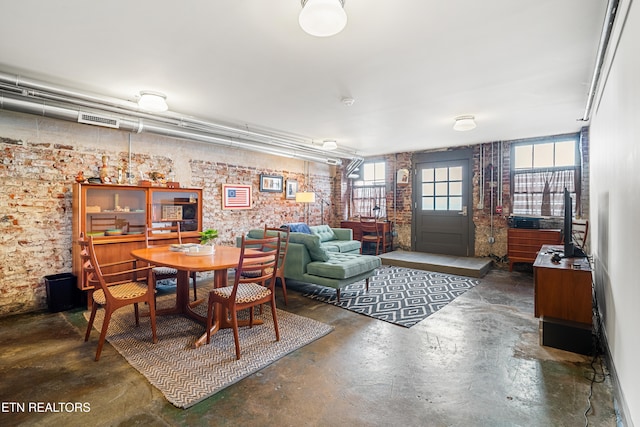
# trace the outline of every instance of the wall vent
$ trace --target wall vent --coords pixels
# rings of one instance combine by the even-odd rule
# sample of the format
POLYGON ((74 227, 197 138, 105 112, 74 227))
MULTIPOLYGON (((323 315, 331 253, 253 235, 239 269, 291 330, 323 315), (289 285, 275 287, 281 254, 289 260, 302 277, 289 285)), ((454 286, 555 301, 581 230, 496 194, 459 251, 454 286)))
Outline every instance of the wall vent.
POLYGON ((83 112, 79 112, 78 119, 79 124, 80 123, 113 128, 119 128, 119 120, 111 117, 97 115, 97 114, 83 112))

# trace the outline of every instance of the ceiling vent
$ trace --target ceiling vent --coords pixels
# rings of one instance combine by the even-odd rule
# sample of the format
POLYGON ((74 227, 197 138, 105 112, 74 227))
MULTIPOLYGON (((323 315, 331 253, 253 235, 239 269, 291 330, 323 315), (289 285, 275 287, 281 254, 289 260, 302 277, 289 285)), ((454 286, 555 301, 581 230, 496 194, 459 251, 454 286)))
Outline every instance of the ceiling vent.
POLYGON ((103 116, 91 113, 79 112, 78 118, 78 122, 80 123, 93 125, 112 128, 119 128, 119 120, 111 117, 103 116))
POLYGON ((334 165, 339 165, 341 162, 339 160, 331 158, 328 158, 326 161, 327 164, 334 165))

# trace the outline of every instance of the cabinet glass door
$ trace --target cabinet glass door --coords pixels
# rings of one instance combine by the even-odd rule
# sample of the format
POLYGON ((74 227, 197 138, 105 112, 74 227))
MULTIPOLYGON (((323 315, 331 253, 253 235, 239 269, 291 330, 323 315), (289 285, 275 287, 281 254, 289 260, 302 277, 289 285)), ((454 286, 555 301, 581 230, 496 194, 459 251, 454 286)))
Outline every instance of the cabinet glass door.
POLYGON ((198 192, 182 191, 173 191, 153 190, 152 194, 151 215, 151 222, 154 227, 165 226, 171 226, 179 223, 182 232, 196 231, 200 230, 199 217, 200 200, 198 192))
POLYGON ((85 218, 85 228, 87 235, 100 236, 109 236, 133 234, 142 234, 146 227, 146 197, 145 190, 121 188, 87 188, 86 193, 85 218))

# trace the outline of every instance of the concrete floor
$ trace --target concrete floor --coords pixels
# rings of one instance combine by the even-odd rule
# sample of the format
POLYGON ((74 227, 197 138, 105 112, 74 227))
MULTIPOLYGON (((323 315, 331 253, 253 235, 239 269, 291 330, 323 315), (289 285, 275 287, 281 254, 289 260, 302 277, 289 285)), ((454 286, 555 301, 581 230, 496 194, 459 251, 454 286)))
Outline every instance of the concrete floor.
MULTIPOLYGON (((53 314, 47 313, 23 315, 0 319, 0 425, 81 426, 186 425, 313 426, 584 426, 592 373, 591 358, 539 345, 538 320, 533 317, 533 279, 531 271, 512 272, 492 270, 471 290, 410 330, 303 297, 291 285, 288 308, 280 301, 279 307, 335 326, 335 331, 185 411, 174 407, 111 347, 105 344, 100 362, 93 362, 98 335, 94 333, 89 343, 82 342, 86 324, 81 310, 53 314), (85 412, 54 412, 70 402, 83 402, 85 412), (21 412, 10 402, 43 403, 32 412, 21 412)), ((588 426, 616 426, 611 380, 598 374, 594 384, 588 426)), ((599 361, 593 365, 598 373, 603 372, 599 361)))

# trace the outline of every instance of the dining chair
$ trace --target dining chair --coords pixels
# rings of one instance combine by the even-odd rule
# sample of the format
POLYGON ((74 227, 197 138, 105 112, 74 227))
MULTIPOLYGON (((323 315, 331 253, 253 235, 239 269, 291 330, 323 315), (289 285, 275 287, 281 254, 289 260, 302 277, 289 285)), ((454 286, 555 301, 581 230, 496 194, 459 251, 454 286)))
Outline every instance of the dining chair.
POLYGON ((276 342, 280 340, 277 318, 275 294, 275 279, 280 249, 280 236, 269 237, 261 239, 252 239, 246 242, 244 234, 241 240, 241 248, 239 261, 233 285, 213 289, 209 293, 207 315, 207 322, 206 343, 209 344, 211 340, 211 329, 213 325, 214 305, 216 310, 223 310, 225 316, 231 316, 231 320, 235 343, 236 359, 240 359, 239 329, 238 325, 237 312, 242 310, 249 309, 249 326, 253 327, 254 317, 254 307, 270 302, 276 338, 276 342), (265 253, 261 251, 250 251, 255 248, 254 244, 264 248, 267 244, 273 247, 273 251, 265 253), (255 277, 248 277, 241 275, 244 270, 260 271, 260 275, 255 277))
POLYGON ((95 361, 99 361, 109 325, 113 312, 128 305, 134 305, 135 324, 139 327, 139 314, 138 303, 147 303, 149 307, 149 314, 152 332, 152 343, 157 343, 155 307, 155 285, 152 272, 152 266, 137 267, 137 260, 129 260, 113 263, 100 265, 97 259, 94 244, 93 236, 85 238, 82 234, 79 241, 83 272, 87 278, 87 283, 95 287, 92 296, 93 302, 85 336, 86 343, 89 339, 98 307, 104 307, 105 311, 96 353, 95 361))
MULTIPOLYGON (((159 234, 172 233, 176 233, 178 244, 182 244, 181 230, 180 223, 175 224, 177 225, 167 226, 146 227, 145 242, 147 248, 151 248, 162 245, 154 245, 153 237, 159 234)), ((178 270, 174 268, 161 266, 158 266, 153 269, 154 278, 155 282, 166 279, 176 279, 177 281, 178 270)), ((190 272, 189 275, 191 278, 193 285, 193 289, 194 301, 197 300, 197 295, 196 272, 190 272)), ((167 244, 163 242, 163 246, 167 244)))
MULTIPOLYGON (((280 228, 268 227, 265 223, 263 237, 264 238, 278 234, 280 237, 280 251, 276 269, 275 281, 276 280, 280 279, 280 283, 283 291, 283 296, 285 305, 288 305, 287 296, 286 283, 284 275, 284 267, 289 243, 290 229, 287 225, 280 228)), ((245 277, 256 277, 260 275, 260 270, 251 270, 247 269, 241 273, 245 277)), ((276 248, 270 244, 266 244, 259 248, 263 251, 272 251, 276 248)))
POLYGON ((382 237, 378 225, 377 221, 375 217, 360 217, 360 229, 362 234, 361 239, 361 244, 360 253, 362 253, 365 243, 375 243, 375 255, 379 254, 382 237))

